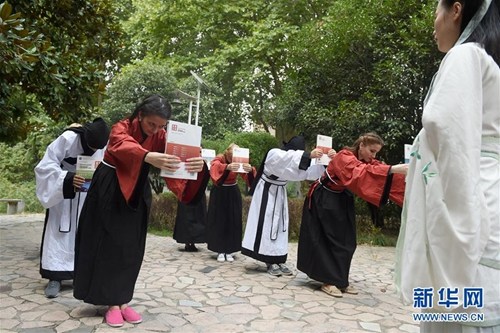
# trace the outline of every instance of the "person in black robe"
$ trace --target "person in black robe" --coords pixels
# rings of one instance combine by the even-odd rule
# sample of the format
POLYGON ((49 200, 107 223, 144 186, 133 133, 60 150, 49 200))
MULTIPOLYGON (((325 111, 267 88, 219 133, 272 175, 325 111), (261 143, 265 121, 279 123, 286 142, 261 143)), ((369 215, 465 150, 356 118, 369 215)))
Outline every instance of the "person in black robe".
POLYGON ((186 204, 178 201, 176 218, 173 235, 173 239, 178 243, 185 244, 184 250, 187 252, 197 252, 198 248, 194 244, 206 243, 207 210, 207 202, 205 193, 202 193, 200 200, 194 200, 195 203, 186 204))
POLYGON ((357 294, 358 290, 349 284, 349 272, 352 258, 356 248, 356 230, 354 206, 354 193, 366 201, 378 207, 386 203, 390 199, 402 206, 405 185, 404 178, 407 168, 405 164, 392 166, 384 164, 375 159, 376 155, 383 145, 383 141, 376 133, 367 133, 360 136, 351 147, 346 147, 338 153, 334 154, 324 174, 319 180, 312 184, 304 205, 298 245, 297 268, 313 279, 323 283, 321 290, 334 297, 343 297, 342 293, 357 294))
POLYGON ((233 253, 241 250, 242 226, 242 202, 241 193, 237 183, 238 175, 250 186, 254 178, 255 172, 255 168, 247 163, 243 163, 244 173, 235 172, 240 168, 240 163, 236 163, 232 161, 233 149, 239 147, 233 143, 228 146, 223 154, 219 154, 211 161, 210 174, 213 184, 210 194, 208 210, 207 247, 210 250, 218 253, 217 261, 222 262, 226 261, 230 262, 234 261, 233 253))
MULTIPOLYGON (((86 303, 109 306, 105 316, 106 323, 113 327, 123 326, 124 321, 138 324, 143 318, 128 305, 131 300, 144 255, 149 213, 152 199, 152 193, 148 179, 150 165, 173 172, 179 168, 180 159, 176 156, 165 154, 166 134, 165 127, 171 115, 171 106, 165 98, 159 95, 152 95, 139 104, 129 118, 119 121, 112 128, 104 158, 95 172, 79 221, 76 243, 75 262, 74 296, 86 303)), ((198 172, 197 180, 164 178, 169 189, 176 194, 179 200, 188 203, 197 197, 197 193, 205 190, 208 179, 208 171, 202 157, 196 157, 185 160, 186 169, 190 172, 198 172)))

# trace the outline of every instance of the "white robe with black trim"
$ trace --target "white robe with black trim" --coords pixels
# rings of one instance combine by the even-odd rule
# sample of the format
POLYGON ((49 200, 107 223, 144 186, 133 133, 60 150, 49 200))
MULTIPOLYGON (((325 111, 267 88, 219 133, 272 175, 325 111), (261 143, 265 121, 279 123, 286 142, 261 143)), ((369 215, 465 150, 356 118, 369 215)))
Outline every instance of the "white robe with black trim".
POLYGON ((325 169, 324 165, 312 165, 306 170, 298 169, 304 152, 300 150, 290 150, 272 149, 267 153, 263 174, 256 185, 249 211, 242 246, 242 254, 246 255, 263 262, 270 263, 285 263, 288 252, 288 225, 289 221, 286 185, 287 181, 315 180, 321 176, 325 169))
MULTIPOLYGON (((64 180, 68 172, 75 172, 77 166, 64 160, 68 158, 75 158, 84 152, 80 139, 80 135, 72 131, 65 131, 47 147, 45 155, 35 168, 36 184, 36 194, 41 204, 47 210, 41 248, 41 265, 40 270, 43 277, 57 280, 71 278, 74 270, 74 257, 75 237, 78 218, 86 196, 86 192, 76 192, 74 199, 65 199, 63 193, 64 180)), ((93 156, 102 159, 104 150, 97 150, 93 156)))

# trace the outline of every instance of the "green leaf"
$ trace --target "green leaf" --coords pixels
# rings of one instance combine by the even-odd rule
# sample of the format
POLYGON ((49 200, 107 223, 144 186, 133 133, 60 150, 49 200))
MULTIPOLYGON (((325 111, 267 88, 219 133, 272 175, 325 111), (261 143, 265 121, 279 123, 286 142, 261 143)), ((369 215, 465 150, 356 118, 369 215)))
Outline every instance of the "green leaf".
POLYGON ((8 19, 12 12, 12 7, 6 0, 4 3, 0 4, 0 19, 1 17, 4 21, 8 19))

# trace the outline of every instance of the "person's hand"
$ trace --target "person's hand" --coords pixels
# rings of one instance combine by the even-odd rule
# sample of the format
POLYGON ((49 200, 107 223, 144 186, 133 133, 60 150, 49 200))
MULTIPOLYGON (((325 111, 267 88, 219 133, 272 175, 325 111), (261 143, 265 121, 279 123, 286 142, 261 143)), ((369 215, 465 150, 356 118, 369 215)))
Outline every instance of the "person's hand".
POLYGON ((408 164, 396 164, 398 165, 393 165, 391 168, 391 173, 396 174, 401 174, 406 175, 408 170, 408 164))
POLYGON ((334 157, 336 154, 337 153, 335 149, 331 149, 327 152, 329 153, 327 154, 330 159, 334 157))
POLYGON ((240 167, 240 163, 231 163, 226 166, 226 170, 233 171, 231 172, 236 172, 239 168, 240 167))
POLYGON ((252 171, 252 167, 251 165, 247 163, 243 163, 243 170, 247 173, 251 172, 252 171))
POLYGON ((311 151, 310 156, 312 158, 320 158, 323 154, 323 152, 321 148, 316 148, 311 151))
POLYGON ((73 180, 73 185, 76 189, 80 189, 81 187, 84 183, 85 182, 85 178, 79 175, 74 175, 73 180))
POLYGON ((190 158, 186 159, 185 166, 185 167, 187 171, 197 173, 202 171, 203 169, 204 161, 202 157, 192 157, 194 158, 190 158))
POLYGON ((180 159, 176 156, 167 154, 155 152, 148 152, 145 158, 145 162, 146 162, 158 168, 166 170, 172 172, 176 171, 179 167, 180 159))

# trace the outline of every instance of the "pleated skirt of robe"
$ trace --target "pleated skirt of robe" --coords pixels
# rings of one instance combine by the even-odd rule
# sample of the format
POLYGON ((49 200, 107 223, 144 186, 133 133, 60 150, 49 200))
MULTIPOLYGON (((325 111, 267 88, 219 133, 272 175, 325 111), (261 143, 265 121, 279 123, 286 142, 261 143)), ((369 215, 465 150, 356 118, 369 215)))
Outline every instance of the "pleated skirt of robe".
POLYGON ((147 178, 148 167, 143 168, 139 177, 131 205, 127 204, 121 192, 115 170, 101 163, 95 173, 81 215, 76 239, 74 293, 74 297, 88 303, 98 305, 119 305, 131 302, 136 282, 144 256, 149 211, 151 203, 151 191, 147 178))
POLYGON ((304 206, 298 246, 297 269, 305 273, 312 279, 341 288, 349 286, 348 278, 352 258, 356 248, 356 232, 353 195, 349 191, 333 192, 319 185, 312 194, 311 208, 309 210, 309 198, 306 198, 304 206))
POLYGON ((200 200, 193 204, 186 204, 178 202, 176 218, 173 235, 173 239, 177 241, 177 243, 206 243, 207 241, 206 233, 207 225, 207 207, 206 196, 203 194, 200 200))
POLYGON ((242 234, 242 200, 240 191, 237 185, 232 186, 214 186, 211 191, 209 200, 208 213, 207 238, 207 248, 212 251, 219 253, 233 253, 241 250, 242 234))

